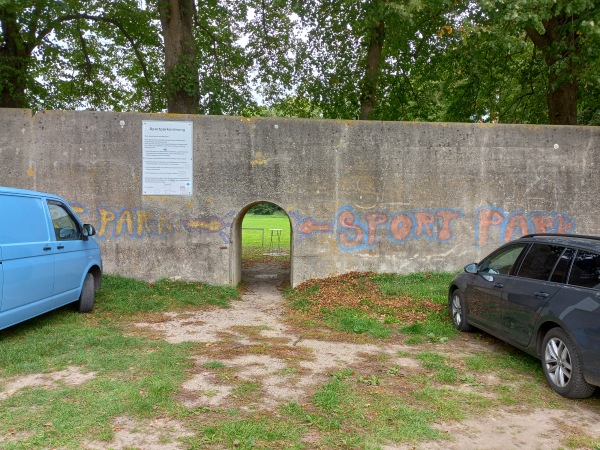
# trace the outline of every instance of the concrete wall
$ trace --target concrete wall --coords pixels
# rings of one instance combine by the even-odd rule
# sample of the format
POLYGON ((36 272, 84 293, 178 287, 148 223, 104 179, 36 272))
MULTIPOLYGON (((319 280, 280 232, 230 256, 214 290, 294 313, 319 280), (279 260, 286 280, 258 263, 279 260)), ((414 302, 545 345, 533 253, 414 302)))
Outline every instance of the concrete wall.
POLYGON ((241 221, 247 209, 261 200, 274 203, 287 210, 293 230, 292 285, 311 279, 350 271, 407 272, 429 270, 454 270, 481 257, 501 243, 528 232, 551 231, 599 234, 598 205, 600 154, 600 127, 577 127, 275 119, 251 119, 231 117, 56 111, 45 111, 32 116, 29 110, 0 109, 0 184, 57 193, 70 201, 85 222, 95 225, 102 248, 106 272, 147 279, 177 276, 217 284, 238 283, 240 278, 241 221), (194 175, 194 196, 142 196, 142 124, 143 120, 193 121, 194 175))

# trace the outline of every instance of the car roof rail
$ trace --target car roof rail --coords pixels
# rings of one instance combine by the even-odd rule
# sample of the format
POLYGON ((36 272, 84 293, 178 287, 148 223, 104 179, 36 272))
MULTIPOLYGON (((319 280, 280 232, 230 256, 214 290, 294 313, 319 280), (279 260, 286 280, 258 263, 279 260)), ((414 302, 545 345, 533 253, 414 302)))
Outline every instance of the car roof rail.
POLYGON ((577 234, 557 233, 531 233, 533 234, 528 234, 521 237, 522 238, 546 237, 559 237, 574 238, 578 238, 594 240, 600 241, 600 236, 596 235, 581 235, 577 234))

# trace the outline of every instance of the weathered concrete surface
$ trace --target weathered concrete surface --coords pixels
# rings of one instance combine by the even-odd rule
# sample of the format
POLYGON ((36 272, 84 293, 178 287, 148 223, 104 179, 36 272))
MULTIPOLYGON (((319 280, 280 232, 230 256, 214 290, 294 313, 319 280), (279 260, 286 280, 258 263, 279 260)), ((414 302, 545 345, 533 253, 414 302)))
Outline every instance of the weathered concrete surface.
POLYGON ((41 112, 33 116, 26 110, 0 109, 0 184, 52 192, 63 196, 74 205, 83 220, 96 226, 107 272, 148 279, 176 276, 218 284, 237 283, 240 279, 241 221, 246 211, 257 202, 269 201, 287 210, 293 230, 292 257, 292 283, 352 271, 405 272, 425 270, 454 270, 484 254, 502 242, 531 231, 559 231, 600 234, 597 195, 599 191, 600 127, 577 127, 273 119, 252 119, 229 117, 59 111, 41 112), (180 196, 142 196, 142 120, 193 121, 194 173, 194 195, 180 196))

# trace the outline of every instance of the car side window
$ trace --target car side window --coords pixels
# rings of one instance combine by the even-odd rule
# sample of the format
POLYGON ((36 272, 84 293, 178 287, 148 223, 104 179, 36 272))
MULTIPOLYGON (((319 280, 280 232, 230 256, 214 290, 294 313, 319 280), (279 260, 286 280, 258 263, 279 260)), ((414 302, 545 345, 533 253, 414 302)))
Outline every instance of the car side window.
POLYGON ((526 246, 526 244, 516 244, 501 249, 487 257, 479 264, 478 268, 479 272, 493 274, 501 274, 506 275, 510 274, 512 268, 521 253, 526 246))
POLYGON ((550 281, 562 283, 566 282, 570 266, 575 252, 572 248, 567 248, 561 255, 552 275, 550 281))
POLYGON ((82 237, 80 227, 77 221, 72 217, 70 213, 61 203, 54 201, 48 201, 48 205, 51 216, 56 239, 57 241, 74 240, 78 240, 82 237))
POLYGON ((600 255, 595 253, 583 251, 578 251, 574 260, 569 279, 569 284, 589 288, 598 288, 600 284, 600 255))
POLYGON ((525 256, 521 264, 517 275, 521 277, 539 280, 548 280, 557 262, 564 251, 564 247, 546 244, 533 244, 525 256))

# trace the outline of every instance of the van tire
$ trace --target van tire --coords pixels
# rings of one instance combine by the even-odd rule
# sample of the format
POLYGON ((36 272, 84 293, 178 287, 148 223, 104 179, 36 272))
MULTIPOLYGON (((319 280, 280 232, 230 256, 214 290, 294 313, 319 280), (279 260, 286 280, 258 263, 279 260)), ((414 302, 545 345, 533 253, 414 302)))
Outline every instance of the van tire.
POLYGON ((84 281, 81 293, 80 298, 77 303, 77 308, 79 312, 84 313, 91 312, 93 308, 94 304, 95 296, 95 287, 94 278, 92 274, 88 273, 84 281))

